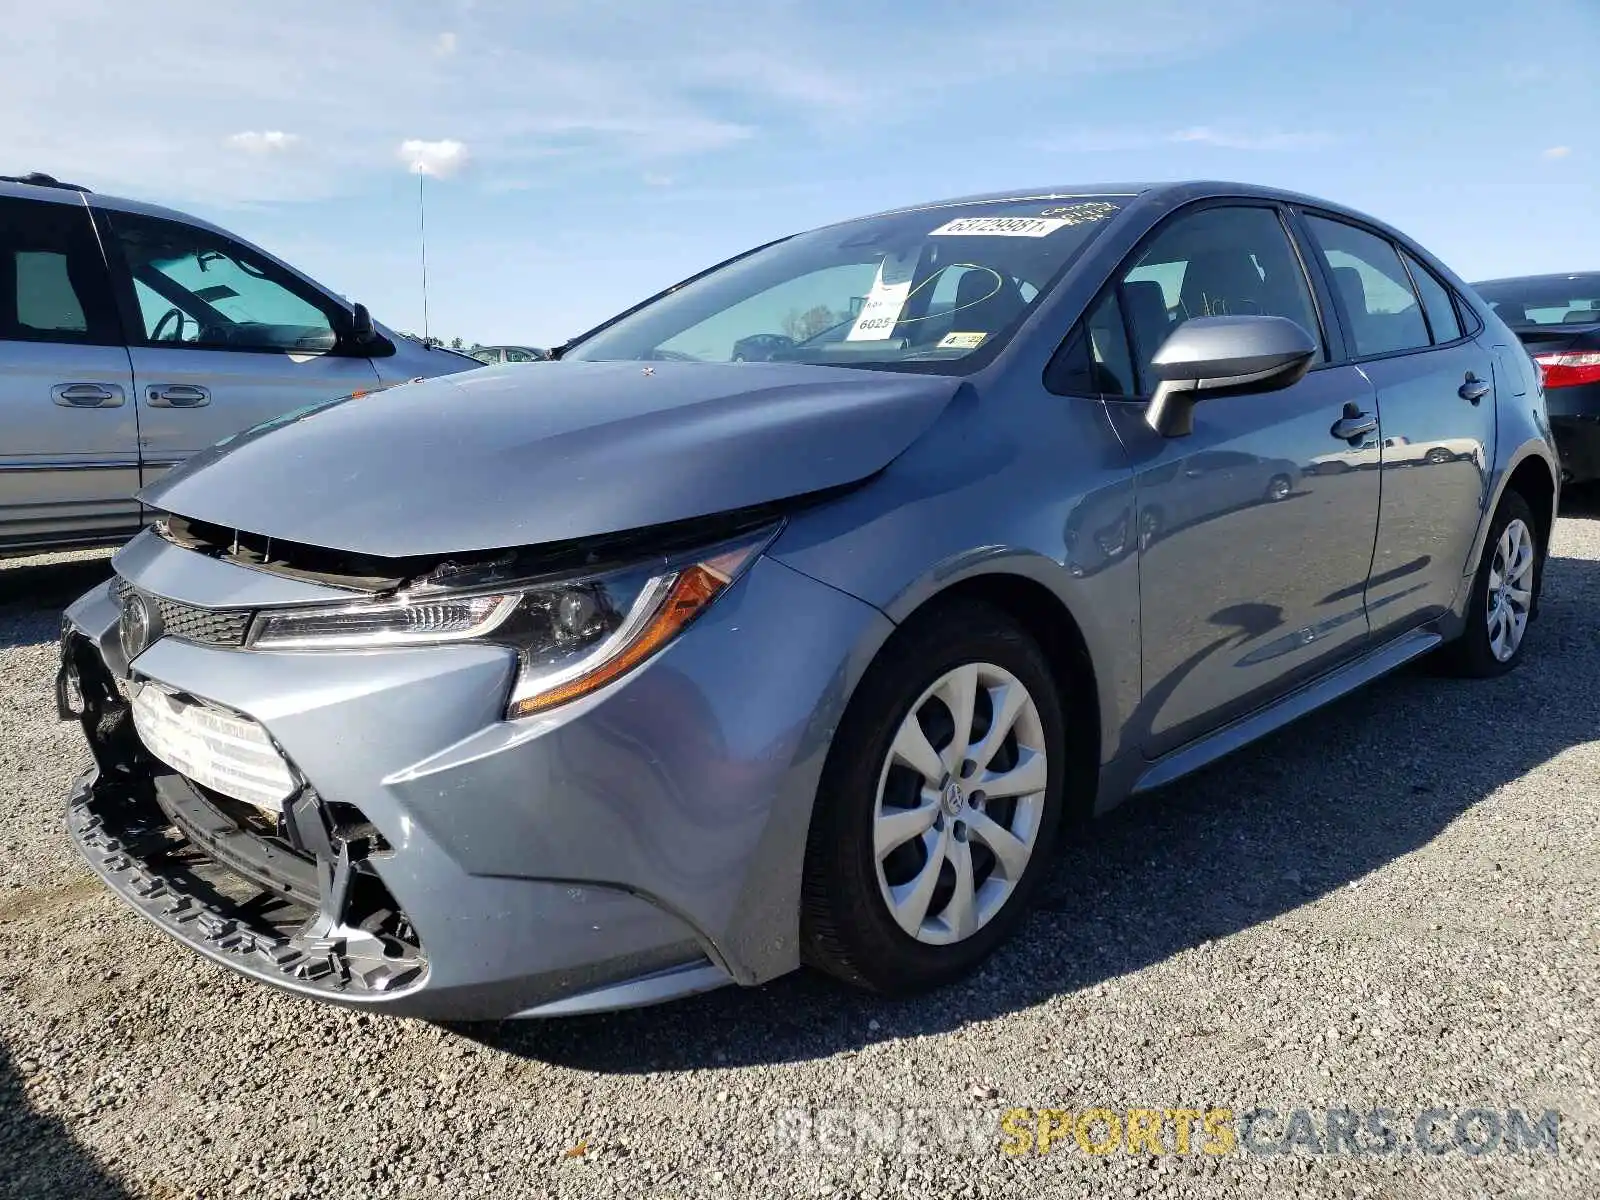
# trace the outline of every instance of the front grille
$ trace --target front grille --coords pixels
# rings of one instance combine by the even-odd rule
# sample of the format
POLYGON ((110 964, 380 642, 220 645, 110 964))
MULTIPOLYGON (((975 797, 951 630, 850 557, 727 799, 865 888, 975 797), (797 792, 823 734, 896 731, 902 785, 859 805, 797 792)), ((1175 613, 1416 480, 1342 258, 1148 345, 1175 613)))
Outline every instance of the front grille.
MULTIPOLYGON (((145 593, 147 599, 155 608, 159 617, 161 635, 191 642, 222 647, 241 647, 244 643, 253 613, 248 610, 212 610, 145 593)), ((119 576, 113 579, 112 596, 119 603, 134 588, 119 576)))

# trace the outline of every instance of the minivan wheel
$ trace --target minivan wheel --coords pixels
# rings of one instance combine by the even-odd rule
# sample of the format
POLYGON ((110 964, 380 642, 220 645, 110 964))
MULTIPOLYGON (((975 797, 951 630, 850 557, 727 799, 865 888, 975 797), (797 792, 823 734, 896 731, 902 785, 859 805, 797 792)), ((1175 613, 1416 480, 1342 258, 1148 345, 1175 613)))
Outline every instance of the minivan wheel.
POLYGON ((801 915, 802 952, 808 962, 848 982, 887 994, 910 994, 941 985, 969 973, 1017 927, 1053 853, 1062 815, 1066 755, 1061 700, 1047 660, 1036 642, 1007 613, 982 602, 963 600, 947 604, 901 628, 870 669, 851 702, 831 747, 808 838, 801 915))
POLYGON ((1457 674, 1481 678, 1498 676, 1514 668, 1522 658, 1542 561, 1535 533, 1536 523, 1531 508, 1519 492, 1507 491, 1491 523, 1467 611, 1465 632, 1449 649, 1447 663, 1457 674))

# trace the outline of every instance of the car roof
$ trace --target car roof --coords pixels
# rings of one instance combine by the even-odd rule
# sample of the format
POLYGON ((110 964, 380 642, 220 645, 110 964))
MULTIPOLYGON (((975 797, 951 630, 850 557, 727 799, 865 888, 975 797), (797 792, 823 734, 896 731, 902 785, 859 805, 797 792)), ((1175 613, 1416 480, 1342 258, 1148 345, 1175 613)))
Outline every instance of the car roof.
POLYGON ((1366 223, 1407 243, 1414 241, 1381 220, 1350 206, 1316 196, 1261 184, 1209 179, 1108 183, 1064 184, 1014 188, 909 204, 836 222, 842 224, 874 217, 965 205, 1025 200, 1052 200, 1078 198, 1125 197, 1138 200, 1140 206, 1150 205, 1164 209, 1199 199, 1230 197, 1260 198, 1321 209, 1366 223))
POLYGON ((89 206, 177 221, 209 230, 235 241, 243 241, 238 235, 192 214, 163 206, 100 192, 58 181, 37 184, 22 182, 18 176, 0 177, 0 195, 65 204, 85 204, 89 206))
POLYGON ((1537 283, 1571 281, 1582 281, 1586 282, 1600 278, 1600 271, 1580 271, 1578 272, 1562 272, 1501 277, 1476 281, 1471 285, 1475 287, 1514 283, 1537 283))

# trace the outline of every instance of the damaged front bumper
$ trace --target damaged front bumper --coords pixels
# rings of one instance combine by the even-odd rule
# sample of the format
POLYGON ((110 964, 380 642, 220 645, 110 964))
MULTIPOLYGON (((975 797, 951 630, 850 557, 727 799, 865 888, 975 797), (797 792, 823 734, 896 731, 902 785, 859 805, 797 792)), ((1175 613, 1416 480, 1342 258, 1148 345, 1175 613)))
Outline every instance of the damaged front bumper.
MULTIPOLYGON (((139 677, 120 660, 113 631, 91 618, 92 636, 70 616, 63 629, 56 689, 60 716, 80 722, 96 763, 77 777, 68 798, 66 826, 84 860, 117 896, 165 933, 212 961, 275 987, 333 1002, 424 1018, 463 1020, 566 1015, 631 1007, 704 991, 732 982, 727 972, 708 959, 684 924, 624 891, 539 881, 474 880, 416 842, 401 853, 354 807, 324 800, 308 784, 300 788, 277 819, 197 784, 150 755, 134 727, 129 696, 139 677), (438 952, 433 954, 385 881, 386 872, 414 881, 423 876, 440 909, 430 914, 438 952), (505 945, 508 919, 522 926, 509 939, 525 949, 510 962, 490 945, 505 945), (474 932, 495 930, 500 937, 475 943, 474 932)), ((91 593, 87 611, 104 610, 91 593)))
POLYGON ((504 708, 519 667, 515 649, 480 642, 309 654, 240 646, 236 634, 240 612, 346 601, 332 585, 223 560, 144 533, 112 559, 118 579, 85 595, 67 610, 59 691, 63 713, 81 724, 96 763, 73 792, 68 823, 90 866, 139 913, 207 958, 291 992, 407 1016, 456 1021, 591 1011, 651 1003, 729 983, 758 984, 799 966, 798 919, 805 834, 832 731, 855 682, 892 627, 878 610, 766 557, 652 661, 606 689, 540 716, 507 721, 504 708), (152 686, 172 709, 210 709, 194 718, 250 748, 231 778, 216 760, 188 758, 147 695, 135 713, 133 687, 152 686), (135 596, 150 603, 156 637, 137 637, 135 596), (131 656, 120 640, 121 607, 128 607, 131 656))
MULTIPOLYGON (((167 805, 122 786, 103 782, 98 768, 87 769, 74 784, 68 803, 67 828, 85 859, 118 896, 164 931, 210 958, 265 981, 331 998, 400 996, 424 982, 427 963, 399 913, 377 905, 354 926, 343 923, 349 899, 331 888, 319 895, 270 887, 206 853, 197 828, 178 823, 167 805)), ((210 806, 180 777, 170 773, 153 777, 154 790, 184 797, 193 816, 210 806)), ((251 835, 238 833, 220 816, 213 823, 220 840, 240 840, 251 835)), ((344 846, 337 861, 346 892, 352 875, 349 848, 344 846)), ((314 863, 284 874, 316 875, 314 863)))

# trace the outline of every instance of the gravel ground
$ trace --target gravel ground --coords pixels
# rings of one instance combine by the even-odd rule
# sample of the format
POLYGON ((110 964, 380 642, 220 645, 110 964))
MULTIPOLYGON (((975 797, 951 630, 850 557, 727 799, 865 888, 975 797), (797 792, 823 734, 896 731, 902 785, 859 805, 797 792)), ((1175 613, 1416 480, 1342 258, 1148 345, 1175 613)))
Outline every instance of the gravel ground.
POLYGON ((59 825, 62 795, 84 756, 77 731, 55 721, 49 691, 59 606, 106 573, 103 555, 0 565, 0 1196, 24 1197, 665 1196, 986 1196, 997 1195, 1600 1196, 1600 688, 1594 603, 1600 596, 1600 502, 1589 499, 1559 525, 1543 614, 1523 669, 1496 683, 1451 682, 1418 666, 1158 796, 1121 809, 1063 861, 1042 910, 971 985, 903 1004, 864 1000, 807 975, 640 1012, 560 1022, 451 1029, 359 1015, 280 995, 202 963, 127 912, 80 867, 59 825), (1313 1155, 1306 1128, 1289 1155, 1085 1153, 1069 1135, 1045 1153, 1002 1154, 998 1120, 1005 1109, 1274 1108, 1257 1139, 1271 1143, 1299 1107, 1325 1132, 1328 1109, 1392 1109, 1402 1141, 1391 1154, 1313 1155), (1420 1154, 1410 1143, 1414 1114, 1446 1108, 1440 1139, 1464 1109, 1559 1111, 1559 1151, 1420 1154))

